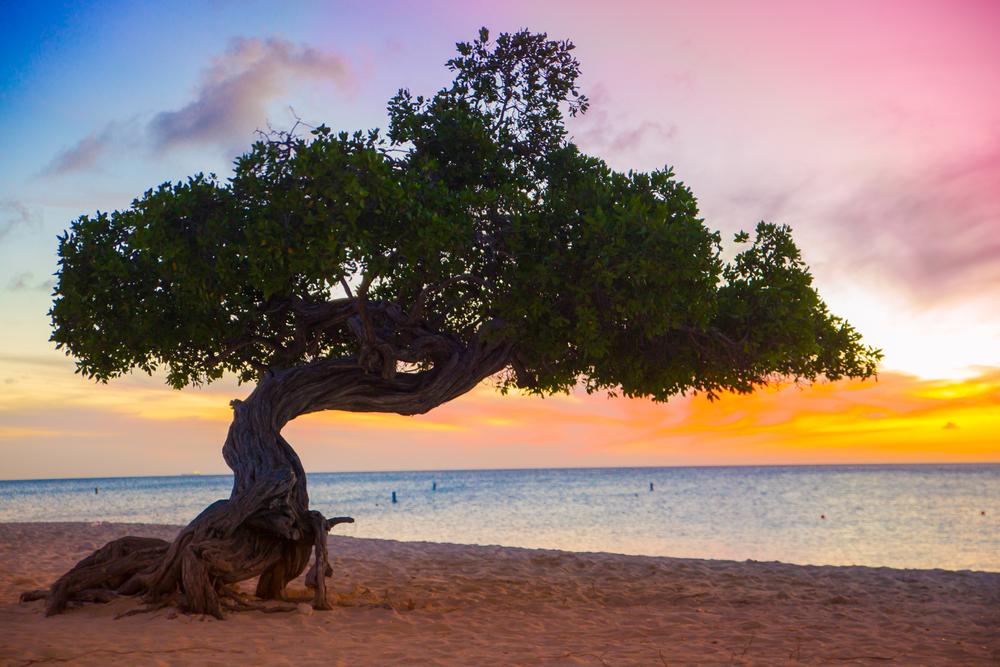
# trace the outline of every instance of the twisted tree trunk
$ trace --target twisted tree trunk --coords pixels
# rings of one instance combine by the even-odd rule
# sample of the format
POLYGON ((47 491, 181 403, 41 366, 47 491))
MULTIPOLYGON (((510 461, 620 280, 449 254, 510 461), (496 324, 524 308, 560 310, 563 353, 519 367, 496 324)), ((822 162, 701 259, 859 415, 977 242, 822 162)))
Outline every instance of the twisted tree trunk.
POLYGON ((305 474, 297 454, 281 435, 282 427, 300 414, 333 409, 363 412, 391 412, 406 415, 421 414, 466 392, 507 365, 509 346, 477 343, 467 346, 455 346, 448 357, 439 359, 432 369, 383 377, 369 373, 354 360, 322 360, 276 372, 263 378, 245 401, 233 401, 234 416, 222 454, 235 476, 230 499, 215 501, 182 530, 172 543, 152 538, 126 537, 113 541, 79 563, 48 590, 25 593, 21 600, 47 598, 46 615, 62 612, 70 602, 105 602, 118 595, 141 595, 154 608, 174 603, 185 611, 222 617, 224 609, 243 609, 255 606, 237 592, 236 583, 259 576, 255 595, 263 599, 283 599, 286 585, 305 570, 312 550, 316 556, 305 583, 314 590, 313 606, 318 609, 330 609, 324 578, 333 574, 327 559, 326 535, 334 524, 354 521, 348 517, 327 518, 309 506, 305 474))

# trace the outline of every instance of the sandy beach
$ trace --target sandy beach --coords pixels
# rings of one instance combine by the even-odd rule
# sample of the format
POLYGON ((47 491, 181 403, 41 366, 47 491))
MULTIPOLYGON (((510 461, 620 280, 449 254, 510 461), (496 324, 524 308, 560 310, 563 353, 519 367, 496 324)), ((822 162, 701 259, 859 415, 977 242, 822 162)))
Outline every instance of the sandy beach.
MULTIPOLYGON (((105 605, 88 605, 48 619, 42 615, 43 602, 18 603, 23 590, 46 587, 73 564, 109 540, 127 534, 172 538, 178 527, 141 524, 0 523, 0 664, 309 665, 417 664, 424 665, 750 665, 803 664, 996 665, 1000 660, 1000 573, 788 565, 779 563, 715 561, 332 537, 329 544, 339 605, 331 612, 318 612, 303 604, 291 613, 242 612, 221 621, 165 610, 118 619, 114 617, 137 606, 137 600, 122 598, 105 605)), ((300 579, 289 587, 290 595, 307 595, 300 579)))

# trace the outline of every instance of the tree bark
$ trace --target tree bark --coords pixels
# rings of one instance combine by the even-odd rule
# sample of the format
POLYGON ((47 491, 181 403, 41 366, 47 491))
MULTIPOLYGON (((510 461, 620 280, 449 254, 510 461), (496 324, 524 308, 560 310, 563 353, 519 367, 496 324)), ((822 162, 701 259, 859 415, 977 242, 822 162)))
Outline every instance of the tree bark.
POLYGON ((178 534, 172 543, 150 538, 127 537, 115 540, 78 563, 48 590, 25 593, 21 600, 47 598, 46 615, 61 613, 71 602, 106 601, 117 595, 140 595, 152 606, 175 604, 185 611, 223 617, 224 610, 248 607, 236 591, 235 584, 259 576, 255 595, 263 599, 283 599, 286 585, 305 570, 312 551, 316 557, 305 583, 314 590, 313 607, 329 610, 325 579, 332 574, 327 555, 326 534, 337 523, 354 521, 348 517, 327 518, 309 507, 306 477, 298 456, 281 434, 283 426, 299 415, 324 410, 396 413, 406 415, 421 414, 468 391, 508 364, 509 345, 474 343, 465 347, 454 343, 451 356, 437 360, 433 369, 384 377, 367 372, 354 360, 322 360, 268 374, 244 401, 233 400, 234 415, 222 453, 235 478, 230 497, 211 504, 178 534))

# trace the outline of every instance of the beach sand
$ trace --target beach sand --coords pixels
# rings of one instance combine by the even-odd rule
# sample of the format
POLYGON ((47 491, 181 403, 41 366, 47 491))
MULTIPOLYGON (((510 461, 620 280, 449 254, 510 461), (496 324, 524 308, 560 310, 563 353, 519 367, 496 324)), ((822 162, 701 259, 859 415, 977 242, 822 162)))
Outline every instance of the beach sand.
MULTIPOLYGON (((293 613, 244 612, 230 615, 224 621, 165 610, 116 620, 115 616, 137 606, 137 600, 122 598, 105 605, 88 605, 51 618, 42 616, 43 602, 18 603, 19 592, 48 586, 74 563, 111 539, 127 534, 172 538, 178 527, 137 524, 0 524, 0 664, 391 665, 758 665, 795 664, 1000 665, 1000 573, 899 570, 885 568, 802 566, 775 563, 714 561, 331 537, 332 584, 342 606, 320 613, 303 604, 293 613)), ((307 594, 300 578, 289 587, 291 594, 307 594)))

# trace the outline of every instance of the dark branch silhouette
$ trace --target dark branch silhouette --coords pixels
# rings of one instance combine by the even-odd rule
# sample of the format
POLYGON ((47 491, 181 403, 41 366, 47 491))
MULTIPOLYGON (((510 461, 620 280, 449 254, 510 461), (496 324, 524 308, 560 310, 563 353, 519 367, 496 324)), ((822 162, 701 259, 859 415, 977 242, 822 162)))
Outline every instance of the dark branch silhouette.
POLYGON ((151 606, 168 604, 221 617, 225 609, 257 608, 235 593, 236 583, 258 576, 257 597, 274 600, 316 558, 306 577, 318 609, 328 608, 326 534, 348 517, 327 518, 309 506, 305 472, 281 428, 300 415, 323 410, 420 414, 460 396, 490 377, 500 386, 542 395, 583 388, 662 400, 682 392, 747 392, 775 378, 866 377, 873 375, 880 352, 863 346, 855 329, 826 311, 786 227, 761 222, 754 238, 740 234, 744 249, 726 264, 720 257, 721 236, 704 226, 692 193, 667 170, 621 173, 576 149, 565 129, 563 116, 586 112, 588 100, 577 90, 578 66, 571 43, 524 31, 491 39, 486 29, 447 63, 455 82, 427 99, 402 90, 389 102, 389 130, 338 134, 323 125, 300 137, 296 131, 266 133, 238 160, 228 181, 204 174, 149 190, 126 210, 80 217, 61 238, 52 340, 76 359, 79 372, 102 383, 132 371, 164 371, 172 387, 211 382, 228 373, 257 386, 244 401, 232 401, 234 416, 222 453, 235 477, 231 496, 207 507, 171 542, 131 537, 112 542, 82 561, 46 592, 28 593, 27 598, 47 597, 47 614, 63 611, 70 602, 105 601, 115 595, 142 595, 151 606))

